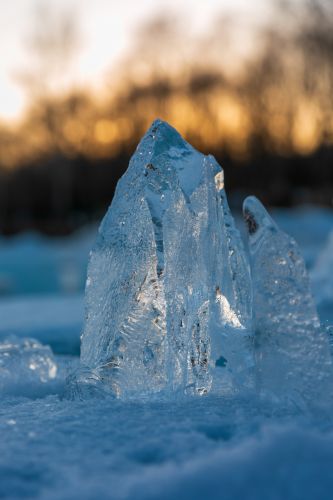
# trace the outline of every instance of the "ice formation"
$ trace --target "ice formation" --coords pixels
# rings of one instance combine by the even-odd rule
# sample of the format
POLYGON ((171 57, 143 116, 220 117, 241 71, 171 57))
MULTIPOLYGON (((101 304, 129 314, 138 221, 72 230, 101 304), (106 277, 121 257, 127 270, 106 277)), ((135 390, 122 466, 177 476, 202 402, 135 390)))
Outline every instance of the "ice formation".
POLYGON ((256 369, 258 386, 261 392, 274 395, 280 399, 286 398, 298 403, 320 397, 320 393, 329 398, 332 392, 332 363, 327 335, 321 327, 314 302, 310 290, 308 277, 303 259, 295 240, 280 230, 256 197, 248 197, 244 203, 244 215, 248 230, 248 243, 250 252, 253 293, 254 327, 256 332, 256 369))
POLYGON ((117 397, 174 391, 203 394, 209 391, 212 383, 212 371, 216 365, 222 367, 237 380, 248 382, 247 374, 253 366, 252 309, 251 286, 248 264, 241 239, 229 210, 224 189, 223 171, 212 156, 206 156, 193 149, 171 126, 157 119, 152 125, 140 143, 130 162, 128 169, 119 182, 111 205, 100 227, 96 243, 91 253, 86 289, 86 320, 81 345, 82 370, 75 383, 88 388, 90 377, 95 388, 100 382, 117 397))
POLYGON ((125 173, 119 182, 111 205, 101 224, 96 242, 90 257, 86 290, 86 320, 81 342, 81 366, 70 379, 68 389, 71 397, 111 394, 120 398, 147 396, 157 393, 206 394, 211 388, 220 393, 257 388, 260 394, 298 404, 309 403, 320 386, 322 393, 332 394, 332 364, 328 335, 321 327, 310 289, 305 265, 295 241, 280 230, 257 199, 249 196, 244 203, 244 214, 248 230, 248 257, 229 209, 224 188, 223 171, 212 156, 206 156, 193 149, 169 124, 156 120, 140 143, 125 173))
POLYGON ((57 373, 57 366, 52 351, 48 346, 44 346, 34 339, 26 338, 18 338, 13 335, 0 342, 0 394, 35 394, 37 388, 37 394, 39 394, 45 385, 55 380, 57 373))

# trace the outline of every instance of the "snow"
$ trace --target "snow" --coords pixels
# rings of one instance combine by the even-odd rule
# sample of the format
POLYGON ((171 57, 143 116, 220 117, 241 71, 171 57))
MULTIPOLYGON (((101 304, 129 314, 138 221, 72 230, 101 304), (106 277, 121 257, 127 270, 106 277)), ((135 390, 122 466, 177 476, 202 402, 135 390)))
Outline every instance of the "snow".
MULTIPOLYGON (((20 498, 36 498, 56 500, 108 498, 155 499, 200 499, 204 498, 266 500, 330 500, 333 487, 333 427, 331 407, 324 413, 303 414, 298 410, 286 410, 253 398, 221 397, 188 398, 170 403, 154 401, 126 402, 111 400, 70 401, 63 399, 62 392, 65 378, 76 358, 64 356, 65 346, 61 354, 55 356, 58 367, 58 387, 56 393, 43 396, 37 393, 28 397, 9 395, 0 397, 0 497, 9 499, 20 498)), ((82 295, 48 295, 46 289, 44 295, 13 296, 5 297, 0 301, 0 324, 2 335, 10 331, 22 336, 32 336, 34 329, 42 342, 44 331, 55 342, 58 334, 63 346, 68 345, 66 330, 78 344, 83 318, 82 295)), ((309 255, 313 263, 327 242, 329 230, 333 227, 333 213, 307 209, 274 214, 275 219, 301 242, 303 253, 309 255), (309 234, 313 227, 318 236, 315 242, 309 234)), ((11 240, 18 255, 24 256, 24 249, 20 250, 17 240, 11 240)), ((47 249, 36 249, 38 255, 47 249)), ((54 244, 50 240, 48 248, 54 244)))
POLYGON ((43 399, 10 399, 1 403, 0 431, 2 438, 0 461, 0 497, 15 498, 21 497, 54 499, 133 498, 187 498, 248 499, 259 500, 276 499, 323 500, 331 498, 332 485, 333 443, 332 422, 280 414, 252 401, 210 397, 165 403, 130 403, 111 400, 93 400, 82 402, 62 401, 56 396, 49 396, 43 399))
POLYGON ((50 294, 43 295, 11 296, 3 298, 0 302, 0 342, 10 335, 14 335, 18 337, 32 337, 45 344, 50 345, 53 351, 58 354, 67 354, 78 355, 80 348, 80 336, 82 328, 83 314, 83 294, 64 295, 50 294))
MULTIPOLYGON (((77 352, 83 324, 83 294, 84 270, 77 291, 71 292, 58 287, 59 259, 49 259, 68 244, 72 253, 84 269, 93 237, 90 228, 85 234, 75 235, 70 241, 37 239, 32 234, 0 242, 0 269, 10 282, 20 283, 20 272, 25 276, 23 285, 4 290, 0 303, 0 342, 11 333, 19 337, 34 337, 54 350, 57 369, 55 384, 45 384, 43 394, 38 387, 28 395, 2 394, 0 400, 0 498, 80 499, 112 498, 149 499, 198 499, 207 498, 229 500, 331 500, 333 487, 333 411, 328 401, 326 409, 304 413, 299 407, 283 407, 271 401, 258 400, 252 395, 220 397, 211 395, 200 398, 175 399, 171 402, 155 401, 120 401, 109 398, 74 401, 64 398, 65 379, 78 362, 77 352), (34 283, 39 259, 48 260, 49 273, 56 278, 50 283, 40 283, 37 291, 34 283), (35 241, 29 255, 30 263, 26 258, 26 241, 35 241), (14 266, 15 261, 20 263, 20 271, 14 266), (13 265, 5 267, 10 257, 13 265)), ((274 218, 282 228, 295 237, 315 278, 317 258, 328 242, 328 236, 333 227, 333 212, 308 208, 303 209, 275 211, 274 218)), ((326 296, 324 306, 317 294, 321 321, 333 323, 333 297, 326 296)), ((332 267, 326 267, 326 275, 332 276, 332 267)))
POLYGON ((83 289, 85 283, 87 259, 96 234, 96 227, 88 227, 67 238, 47 238, 34 233, 26 233, 8 238, 0 237, 0 296, 36 294, 41 293, 75 293, 83 289))

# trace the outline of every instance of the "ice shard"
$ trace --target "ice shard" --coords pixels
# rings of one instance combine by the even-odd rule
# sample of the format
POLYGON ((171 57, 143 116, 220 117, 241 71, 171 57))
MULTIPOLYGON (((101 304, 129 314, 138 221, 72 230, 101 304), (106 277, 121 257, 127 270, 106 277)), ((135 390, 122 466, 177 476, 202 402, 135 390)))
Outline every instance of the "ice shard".
POLYGON ((327 397, 332 393, 332 367, 327 336, 321 328, 314 301, 310 291, 309 281, 304 261, 295 240, 280 230, 263 206, 255 197, 248 197, 244 203, 243 211, 247 227, 248 241, 251 260, 251 267, 253 290, 253 302, 258 384, 261 391, 274 395, 278 398, 288 399, 296 403, 318 399, 321 391, 327 397))
POLYGON ((140 143, 125 173, 119 182, 111 205, 100 227, 96 243, 91 253, 86 289, 86 320, 81 345, 81 364, 94 370, 94 380, 101 380, 116 397, 178 391, 187 393, 204 394, 210 390, 213 370, 219 360, 223 359, 230 372, 242 372, 253 365, 251 334, 251 286, 248 266, 241 240, 229 210, 224 189, 223 171, 212 156, 206 156, 193 149, 171 126, 157 119, 152 125, 140 143), (235 341, 237 335, 239 339, 237 348, 235 341))

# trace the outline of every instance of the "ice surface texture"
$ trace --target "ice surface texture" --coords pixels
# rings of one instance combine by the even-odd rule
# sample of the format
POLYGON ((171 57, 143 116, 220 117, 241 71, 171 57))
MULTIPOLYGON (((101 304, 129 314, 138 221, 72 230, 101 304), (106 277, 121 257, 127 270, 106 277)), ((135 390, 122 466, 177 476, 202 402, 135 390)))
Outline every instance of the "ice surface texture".
POLYGON ((194 149, 169 125, 159 120, 154 122, 140 143, 130 162, 128 169, 119 182, 111 205, 100 227, 98 237, 90 258, 86 291, 86 322, 81 345, 81 362, 91 369, 117 397, 174 391, 203 394, 209 391, 212 383, 211 368, 217 364, 227 365, 231 374, 243 373, 253 366, 253 343, 251 339, 251 286, 248 265, 242 242, 229 210, 224 189, 223 171, 212 156, 205 156, 194 149))
POLYGON ((256 366, 257 380, 260 390, 281 398, 288 398, 297 403, 315 398, 319 400, 321 395, 327 398, 331 397, 333 383, 332 374, 332 366, 328 338, 325 331, 321 328, 314 301, 310 291, 309 280, 303 259, 295 240, 280 230, 256 197, 248 197, 244 203, 244 215, 248 230, 248 241, 250 254, 253 290, 253 303, 256 346, 256 366))

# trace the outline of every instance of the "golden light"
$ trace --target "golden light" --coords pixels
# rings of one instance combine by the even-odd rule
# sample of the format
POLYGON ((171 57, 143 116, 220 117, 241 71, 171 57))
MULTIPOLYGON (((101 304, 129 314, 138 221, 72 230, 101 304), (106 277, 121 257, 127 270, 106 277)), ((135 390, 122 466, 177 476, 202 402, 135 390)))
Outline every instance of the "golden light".
POLYGON ((94 136, 97 141, 103 144, 107 144, 111 143, 117 139, 119 134, 118 128, 116 124, 112 121, 108 119, 101 119, 95 124, 94 131, 94 136))
POLYGON ((321 139, 320 114, 320 110, 313 104, 311 102, 301 101, 298 107, 294 120, 292 131, 292 139, 294 148, 302 154, 309 154, 317 148, 321 139))
POLYGON ((218 100, 218 102, 212 104, 218 105, 218 110, 217 114, 218 126, 226 132, 230 136, 237 136, 241 131, 245 124, 245 117, 244 113, 241 108, 240 104, 233 96, 227 95, 222 95, 218 100))
POLYGON ((86 134, 86 128, 84 124, 79 121, 75 119, 67 119, 65 122, 63 129, 64 134, 66 139, 70 142, 74 144, 79 144, 84 138, 86 134))

